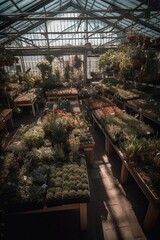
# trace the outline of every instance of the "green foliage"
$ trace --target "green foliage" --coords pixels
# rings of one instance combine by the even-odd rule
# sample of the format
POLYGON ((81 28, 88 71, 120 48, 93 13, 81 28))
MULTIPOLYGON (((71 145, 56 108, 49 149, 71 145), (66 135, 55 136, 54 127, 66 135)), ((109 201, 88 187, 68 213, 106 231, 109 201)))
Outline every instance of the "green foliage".
POLYGON ((81 67, 82 62, 80 58, 76 55, 74 57, 73 63, 73 67, 77 69, 80 69, 81 67))
POLYGON ((54 71, 56 78, 56 79, 59 83, 61 77, 60 72, 58 68, 55 68, 54 71))
POLYGON ((66 155, 64 149, 64 145, 62 144, 56 144, 54 145, 55 157, 58 159, 56 160, 65 161, 66 159, 66 155))
POLYGON ((35 126, 34 126, 31 128, 24 134, 23 139, 24 143, 30 148, 35 147, 39 147, 43 144, 44 136, 44 131, 41 126, 37 126, 39 125, 35 126))
POLYGON ((51 65, 55 57, 52 55, 46 55, 45 58, 49 63, 51 65))
POLYGON ((70 62, 67 62, 64 70, 64 81, 69 82, 70 78, 70 75, 71 67, 69 63, 70 62))
POLYGON ((49 74, 53 73, 52 72, 52 66, 47 62, 42 62, 44 61, 37 63, 36 67, 37 65, 37 67, 41 72, 42 78, 44 82, 45 79, 48 75, 49 74))

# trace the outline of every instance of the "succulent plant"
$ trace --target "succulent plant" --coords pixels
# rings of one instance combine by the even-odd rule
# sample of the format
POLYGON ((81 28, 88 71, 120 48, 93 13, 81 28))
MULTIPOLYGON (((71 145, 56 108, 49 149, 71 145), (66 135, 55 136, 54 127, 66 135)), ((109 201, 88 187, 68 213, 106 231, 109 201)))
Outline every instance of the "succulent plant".
POLYGON ((31 128, 24 134, 23 139, 24 142, 29 148, 38 147, 42 146, 44 139, 44 131, 41 126, 37 126, 39 125, 35 126, 31 128))

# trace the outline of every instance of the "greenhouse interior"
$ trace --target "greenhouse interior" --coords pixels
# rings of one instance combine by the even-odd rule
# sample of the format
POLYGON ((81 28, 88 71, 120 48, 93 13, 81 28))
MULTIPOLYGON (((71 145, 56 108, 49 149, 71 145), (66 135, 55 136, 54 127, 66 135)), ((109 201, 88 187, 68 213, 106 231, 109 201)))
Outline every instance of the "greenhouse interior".
POLYGON ((160 0, 35 0, 0 0, 0 7, 0 239, 5 240, 18 239, 25 240, 39 239, 52 240, 160 240, 160 79, 160 0))

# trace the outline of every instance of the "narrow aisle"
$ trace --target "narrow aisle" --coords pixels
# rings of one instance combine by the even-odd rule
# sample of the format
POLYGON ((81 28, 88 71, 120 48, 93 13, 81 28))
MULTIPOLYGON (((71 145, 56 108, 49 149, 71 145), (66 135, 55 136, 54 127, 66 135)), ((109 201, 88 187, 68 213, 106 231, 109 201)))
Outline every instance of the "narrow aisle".
POLYGON ((116 166, 112 166, 112 162, 116 161, 115 157, 108 159, 108 158, 104 151, 104 137, 100 130, 91 128, 92 134, 95 141, 95 162, 93 168, 89 168, 89 175, 91 191, 91 200, 88 207, 88 226, 89 239, 96 240, 96 239, 113 240, 119 240, 146 239, 134 212, 131 204, 127 198, 125 192, 118 179, 120 175, 120 166, 121 162, 117 160, 116 166), (95 226, 95 228, 92 227, 95 226))

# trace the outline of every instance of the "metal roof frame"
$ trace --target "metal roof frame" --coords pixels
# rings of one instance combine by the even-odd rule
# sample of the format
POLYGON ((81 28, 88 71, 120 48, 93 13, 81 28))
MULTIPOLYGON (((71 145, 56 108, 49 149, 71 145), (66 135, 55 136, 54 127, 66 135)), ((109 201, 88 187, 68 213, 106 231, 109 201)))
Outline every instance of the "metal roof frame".
MULTIPOLYGON (((38 2, 31 0, 28 1, 24 0, 3 0, 1 3, 2 7, 0 11, 0 41, 1 47, 12 48, 7 44, 11 44, 15 41, 20 41, 25 42, 35 48, 39 49, 41 47, 36 44, 36 41, 45 41, 45 39, 28 37, 31 34, 43 35, 46 33, 46 39, 47 43, 46 47, 50 48, 50 42, 72 38, 78 40, 83 32, 80 26, 86 22, 86 41, 88 41, 101 38, 101 35, 107 36, 108 33, 115 35, 115 42, 126 37, 126 32, 132 28, 141 30, 143 34, 148 34, 152 37, 160 36, 160 16, 159 12, 160 6, 160 0, 157 0, 158 5, 154 3, 156 1, 150 0, 146 1, 120 0, 93 0, 95 1, 87 0, 60 0, 51 1, 53 0, 39 1, 38 2), (47 24, 52 21, 56 21, 63 22, 72 21, 74 22, 61 31, 49 31, 47 24), (42 25, 46 27, 44 32, 37 32, 37 27, 41 27, 42 25), (100 23, 98 29, 93 26, 95 21, 100 23), (14 9, 14 11, 9 12, 10 9, 14 9), (66 36, 70 33, 70 37, 66 36)), ((101 46, 105 46, 104 42, 101 46)), ((109 40, 105 42, 108 44, 109 40)))

